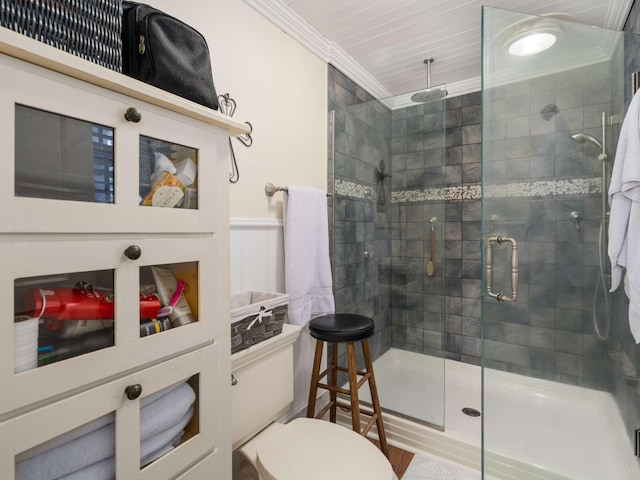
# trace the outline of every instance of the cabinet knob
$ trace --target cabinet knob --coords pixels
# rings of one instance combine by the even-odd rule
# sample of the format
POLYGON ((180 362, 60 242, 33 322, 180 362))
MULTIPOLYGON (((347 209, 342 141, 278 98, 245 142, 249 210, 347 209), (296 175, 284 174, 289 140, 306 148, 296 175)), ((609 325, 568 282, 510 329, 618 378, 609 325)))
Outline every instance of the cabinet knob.
POLYGON ((232 373, 231 378, 231 385, 234 386, 238 384, 238 381, 234 375, 232 373))
POLYGON ((136 108, 132 107, 129 107, 126 111, 124 115, 125 119, 130 122, 137 123, 141 121, 141 115, 136 108))
POLYGON ((124 254, 126 257, 132 260, 136 260, 136 259, 140 258, 142 252, 140 247, 136 245, 131 245, 125 249, 124 254))
POLYGON ((134 384, 126 387, 125 392, 126 395, 129 400, 134 400, 138 398, 141 394, 142 392, 142 386, 139 384, 134 384))

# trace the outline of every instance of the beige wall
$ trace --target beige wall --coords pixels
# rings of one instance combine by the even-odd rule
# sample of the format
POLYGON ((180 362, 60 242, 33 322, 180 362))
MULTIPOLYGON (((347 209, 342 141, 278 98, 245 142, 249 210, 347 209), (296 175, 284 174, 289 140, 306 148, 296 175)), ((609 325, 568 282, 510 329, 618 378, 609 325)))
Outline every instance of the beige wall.
POLYGON ((288 184, 326 189, 327 139, 326 134, 327 104, 327 65, 240 0, 192 0, 180 2, 173 0, 150 0, 146 2, 190 24, 206 37, 211 54, 214 79, 218 94, 229 93, 238 105, 234 118, 251 122, 254 128, 252 148, 246 148, 237 141, 233 141, 240 172, 240 182, 231 186, 230 217, 235 218, 269 219, 282 218, 282 193, 278 193, 274 199, 268 199, 263 192, 266 181, 281 185, 288 184))

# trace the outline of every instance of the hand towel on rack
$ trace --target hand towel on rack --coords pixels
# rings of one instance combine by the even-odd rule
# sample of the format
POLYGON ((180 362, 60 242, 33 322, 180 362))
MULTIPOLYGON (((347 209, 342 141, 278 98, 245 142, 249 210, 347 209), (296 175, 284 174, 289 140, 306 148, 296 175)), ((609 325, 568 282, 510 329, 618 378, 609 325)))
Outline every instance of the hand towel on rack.
POLYGON ((629 299, 629 322, 631 331, 636 343, 640 343, 640 94, 633 97, 621 128, 608 194, 610 207, 609 232, 609 243, 608 250, 612 271, 612 280, 611 291, 616 290, 621 281, 624 267, 626 268, 625 291, 629 299))
POLYGON ((284 196, 284 235, 285 257, 285 278, 286 292, 290 295, 288 312, 290 324, 303 326, 310 320, 312 315, 333 313, 335 309, 332 287, 332 276, 329 255, 328 221, 326 193, 318 189, 288 186, 288 194, 284 196))

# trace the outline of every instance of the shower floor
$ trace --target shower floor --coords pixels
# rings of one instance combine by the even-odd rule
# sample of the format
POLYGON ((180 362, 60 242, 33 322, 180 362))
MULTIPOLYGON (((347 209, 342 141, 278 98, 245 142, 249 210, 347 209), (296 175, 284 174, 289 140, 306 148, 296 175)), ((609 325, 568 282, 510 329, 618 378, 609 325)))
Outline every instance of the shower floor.
MULTIPOLYGON (((611 395, 603 392, 487 369, 486 374, 485 442, 488 448, 487 465, 515 461, 520 466, 529 464, 536 473, 513 478, 531 478, 601 480, 607 478, 622 480, 640 478, 640 470, 632 455, 632 447, 626 437, 622 421, 611 395)), ((477 449, 481 444, 481 418, 464 415, 461 408, 471 407, 481 411, 481 392, 480 367, 465 364, 392 348, 374 362, 374 371, 382 408, 437 425, 444 425, 444 434, 477 449), (446 377, 444 396, 441 387, 446 377)), ((371 402, 366 387, 359 391, 362 401, 371 402)))

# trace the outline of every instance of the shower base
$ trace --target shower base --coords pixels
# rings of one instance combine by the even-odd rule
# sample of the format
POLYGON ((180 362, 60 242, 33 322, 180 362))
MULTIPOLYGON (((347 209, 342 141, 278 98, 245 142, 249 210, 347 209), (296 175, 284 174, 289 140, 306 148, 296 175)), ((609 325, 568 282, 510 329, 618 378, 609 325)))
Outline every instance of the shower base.
MULTIPOLYGON (((487 450, 485 458, 485 477, 508 480, 601 480, 607 478, 619 480, 632 480, 640 478, 640 471, 613 398, 607 393, 493 370, 485 369, 486 386, 484 419, 487 450)), ((373 363, 382 409, 398 412, 384 414, 386 434, 392 444, 416 452, 424 451, 479 470, 481 459, 481 417, 466 416, 461 409, 468 407, 481 411, 481 371, 480 367, 392 348, 373 363), (423 423, 443 424, 435 420, 444 415, 444 432, 431 428, 423 423), (444 374, 445 382, 444 400, 441 390, 444 374), (413 416, 418 421, 413 421, 406 416, 413 416)), ((363 402, 370 402, 367 389, 361 388, 360 397, 363 402)), ((350 418, 341 412, 340 422, 350 426, 350 418)))

